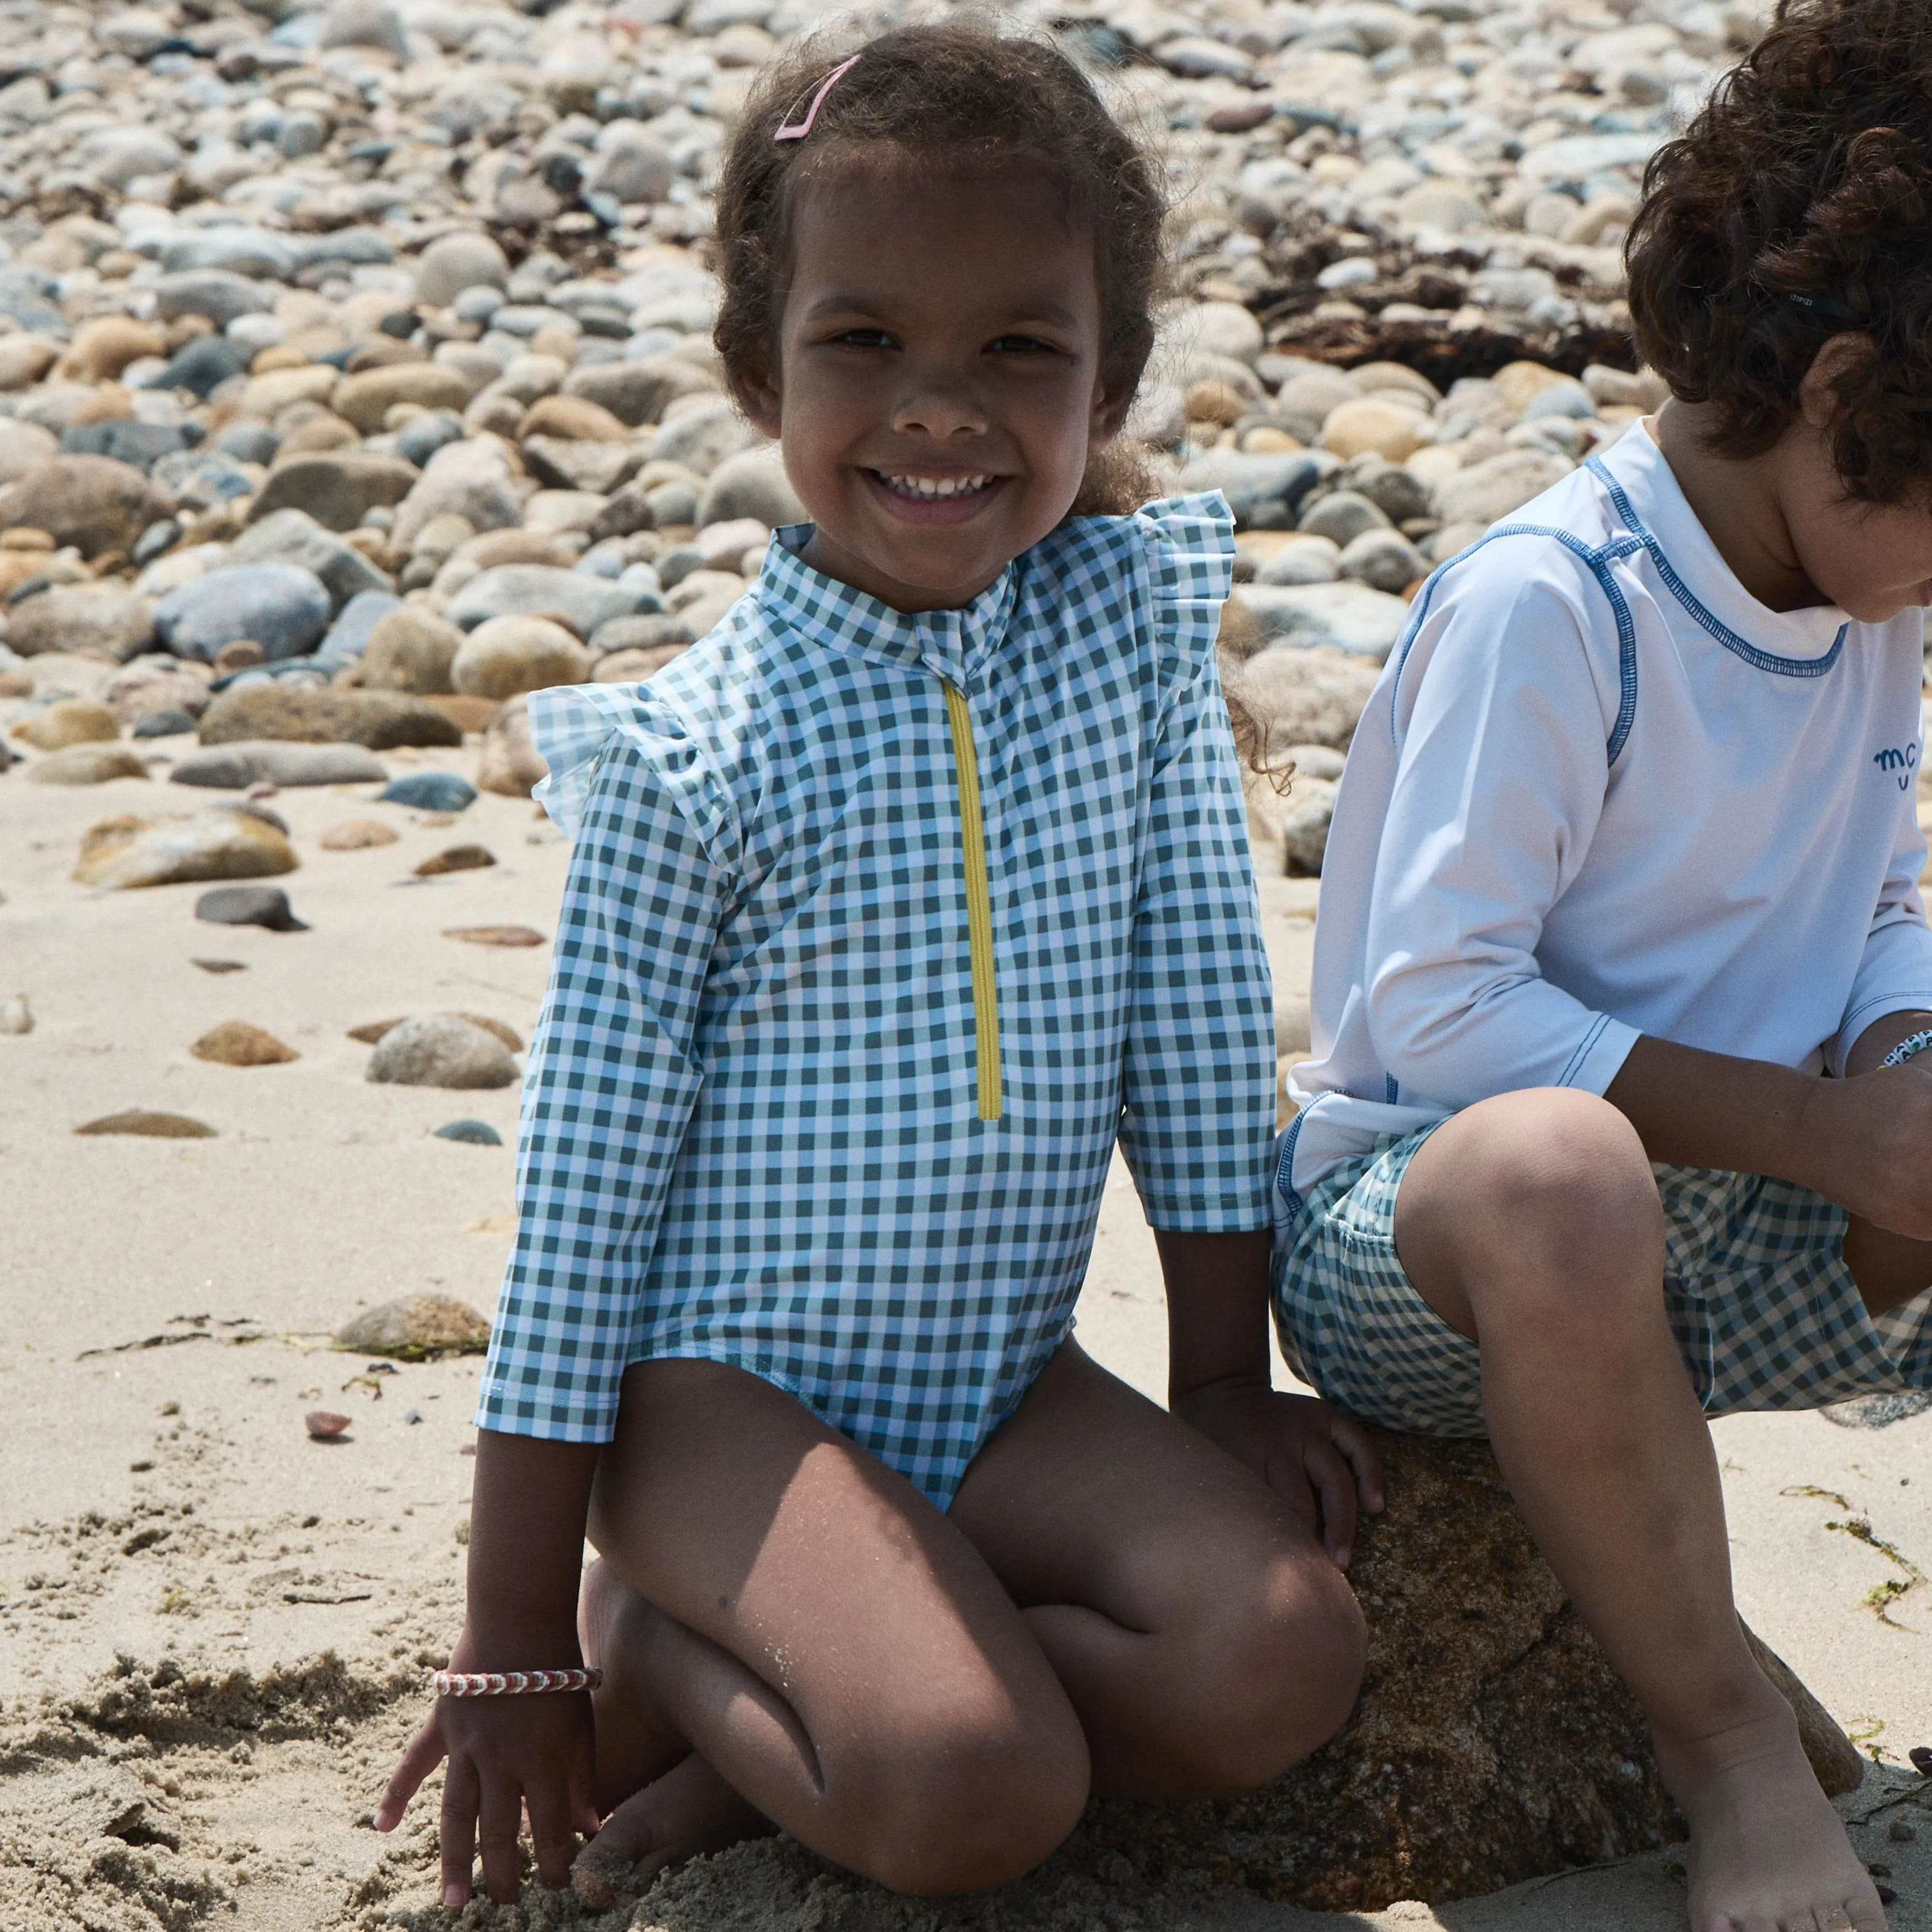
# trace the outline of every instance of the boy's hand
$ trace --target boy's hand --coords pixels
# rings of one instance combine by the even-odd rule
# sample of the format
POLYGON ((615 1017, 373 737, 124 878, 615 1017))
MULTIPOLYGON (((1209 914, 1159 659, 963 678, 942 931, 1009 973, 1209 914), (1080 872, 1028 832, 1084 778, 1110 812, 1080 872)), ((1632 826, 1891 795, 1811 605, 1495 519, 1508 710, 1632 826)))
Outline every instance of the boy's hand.
MULTIPOLYGON (((587 1692, 464 1699, 442 1698, 415 1736, 393 1773, 374 1816, 378 1832, 393 1830, 420 1784, 446 1756, 448 1760, 441 1812, 442 1900, 446 1909, 459 1911, 471 1898, 473 1864, 479 1837, 485 1889, 495 1903, 513 1904, 519 1893, 518 1836, 526 1812, 542 1882, 556 1889, 567 1886, 577 1834, 594 1834, 600 1823, 592 1795, 592 1720, 587 1692)), ((466 1634, 452 1658, 452 1670, 479 1670, 466 1634)))
POLYGON ((1807 1184, 1853 1214, 1892 1233, 1920 1240, 1932 1240, 1932 1066, 1925 1055, 1895 1068, 1858 1073, 1843 1081, 1819 1080, 1799 1126, 1814 1175, 1807 1184))
POLYGON ((1384 1503, 1379 1458, 1360 1424, 1319 1400, 1276 1392, 1264 1385, 1246 1382, 1208 1384, 1174 1398, 1172 1411, 1260 1475, 1295 1516, 1321 1540, 1339 1569, 1346 1571, 1352 1558, 1358 1507, 1371 1515, 1381 1514, 1384 1503))

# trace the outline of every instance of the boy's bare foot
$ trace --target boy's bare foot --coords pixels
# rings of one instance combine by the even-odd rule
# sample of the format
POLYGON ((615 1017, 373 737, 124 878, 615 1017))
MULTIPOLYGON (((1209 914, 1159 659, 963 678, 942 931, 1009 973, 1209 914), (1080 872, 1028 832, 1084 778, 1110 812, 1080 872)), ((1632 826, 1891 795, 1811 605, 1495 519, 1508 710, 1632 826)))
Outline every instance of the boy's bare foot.
POLYGON ((1660 1769, 1690 1822, 1689 1883, 1691 1932, 1886 1932, 1887 1922, 1874 1886, 1802 1751, 1791 1713, 1780 1700, 1778 1709, 1691 1745, 1658 1744, 1660 1769))
POLYGON ((573 1862, 571 1883, 578 1898, 596 1910, 608 1910, 640 1898, 659 1873, 698 1856, 773 1832, 771 1824, 744 1800, 694 1751, 668 1772, 620 1804, 573 1862))

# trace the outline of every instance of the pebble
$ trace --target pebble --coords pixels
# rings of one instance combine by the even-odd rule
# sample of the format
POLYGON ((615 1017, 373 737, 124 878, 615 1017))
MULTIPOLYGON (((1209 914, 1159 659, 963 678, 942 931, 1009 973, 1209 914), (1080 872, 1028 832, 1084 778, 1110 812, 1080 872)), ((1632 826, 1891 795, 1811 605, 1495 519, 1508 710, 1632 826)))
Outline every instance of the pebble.
POLYGON ((434 1137, 459 1142, 487 1146, 500 1146, 503 1144, 499 1132, 487 1123, 470 1118, 452 1121, 434 1130, 434 1137))
POLYGON ((445 619, 419 605, 405 605, 386 614, 375 626, 362 654, 364 688, 426 694, 453 693, 451 670, 464 640, 464 633, 445 619))
POLYGON ((593 661, 590 653, 573 633, 558 623, 537 616, 501 616, 485 620, 466 636, 451 665, 451 680, 457 692, 500 700, 536 689, 586 682, 593 661))
POLYGON ((274 562, 218 570, 167 592, 156 607, 154 624, 164 646, 176 656, 211 663, 223 644, 242 638, 256 640, 271 661, 293 657, 310 652, 327 629, 333 608, 328 592, 313 572, 294 564, 274 562))
MULTIPOLYGON (((199 732, 203 744, 278 740, 364 746, 370 750, 460 745, 461 728, 422 698, 395 692, 295 688, 280 680, 237 685, 215 697, 202 718, 199 732)), ((380 766, 360 772, 360 778, 383 777, 380 766)))
POLYGON ((178 760, 169 774, 170 782, 216 790, 243 790, 260 784, 291 788, 381 782, 386 777, 386 769, 372 752, 358 745, 242 740, 206 749, 178 760))
POLYGON ((400 836, 390 826, 379 821, 367 819, 345 821, 324 831, 317 842, 323 850, 338 851, 364 850, 397 843, 400 836))
POLYGON ((307 931, 309 926, 294 916, 284 891, 275 887, 236 886, 218 888, 200 896, 194 910, 197 920, 234 926, 250 925, 277 932, 307 931))
POLYGON ((451 598, 442 614, 460 628, 470 632, 490 619, 508 616, 549 616, 563 618, 580 637, 587 636, 613 618, 635 612, 639 594, 571 569, 540 564, 508 563, 483 570, 451 598))
MULTIPOLYGON (((111 890, 275 876, 296 869, 298 861, 285 832, 254 812, 217 808, 194 814, 145 818, 128 814, 98 821, 83 834, 73 879, 78 884, 111 890)), ((286 914, 286 898, 278 892, 273 894, 286 914)), ((218 922, 256 922, 250 920, 218 922)))
POLYGON ((320 1441, 332 1441, 342 1438, 351 1425, 351 1418, 338 1413, 314 1409, 304 1414, 304 1425, 310 1438, 320 1441))
POLYGON ((27 994, 20 994, 0 1001, 0 1035, 24 1036, 34 1031, 35 1021, 27 994))
POLYGON ((472 944, 490 946, 519 949, 538 946, 545 944, 542 935, 529 927, 514 925, 484 925, 476 926, 444 929, 442 936, 472 944))
POLYGON ((106 704, 91 700, 71 699, 55 703, 14 726, 10 736, 35 749, 47 752, 88 742, 116 741, 119 736, 120 722, 115 712, 106 704))
POLYGON ((497 862, 494 855, 480 844, 466 844, 449 848, 422 861, 413 869, 414 877, 430 878, 458 872, 478 869, 494 866, 497 862))
POLYGON ((61 785, 92 785, 124 778, 147 780, 148 769, 137 753, 117 745, 82 742, 38 758, 27 768, 28 782, 61 785))
POLYGON ((380 800, 427 812, 455 813, 465 809, 477 796, 477 788, 457 774, 440 772, 414 773, 390 782, 379 796, 380 800))
POLYGON ((497 794, 519 797, 530 797, 536 785, 549 776, 548 766, 534 747, 526 703, 520 697, 504 703, 485 734, 477 778, 480 788, 497 794))
POLYGON ((140 470, 106 456, 58 454, 34 465, 0 490, 0 528, 22 525, 47 532, 58 546, 72 545, 87 558, 130 550, 148 525, 166 516, 173 504, 140 470))
POLYGON ((101 1117, 75 1128, 77 1136, 127 1136, 161 1138, 198 1138, 216 1137, 216 1130, 194 1118, 170 1112, 135 1109, 101 1117))
POLYGON ((248 1022, 237 1020, 223 1022, 199 1037, 189 1048, 194 1058, 232 1066, 252 1066, 290 1063, 299 1058, 300 1054, 266 1030, 248 1022))
POLYGON ((365 1077, 370 1082, 447 1088, 492 1088, 512 1085, 519 1076, 515 1062, 503 1042, 488 1031, 454 1015, 432 1014, 406 1020, 386 1031, 373 1053, 365 1077))

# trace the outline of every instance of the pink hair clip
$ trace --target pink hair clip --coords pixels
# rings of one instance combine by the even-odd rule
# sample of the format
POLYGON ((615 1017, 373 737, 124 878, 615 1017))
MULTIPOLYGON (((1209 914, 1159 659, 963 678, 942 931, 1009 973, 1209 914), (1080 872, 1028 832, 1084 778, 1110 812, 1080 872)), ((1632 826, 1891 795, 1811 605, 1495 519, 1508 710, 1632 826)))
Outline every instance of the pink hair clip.
POLYGON ((801 122, 780 126, 773 136, 775 142, 804 139, 811 132, 820 107, 836 83, 859 62, 860 56, 856 54, 835 68, 818 88, 801 122))

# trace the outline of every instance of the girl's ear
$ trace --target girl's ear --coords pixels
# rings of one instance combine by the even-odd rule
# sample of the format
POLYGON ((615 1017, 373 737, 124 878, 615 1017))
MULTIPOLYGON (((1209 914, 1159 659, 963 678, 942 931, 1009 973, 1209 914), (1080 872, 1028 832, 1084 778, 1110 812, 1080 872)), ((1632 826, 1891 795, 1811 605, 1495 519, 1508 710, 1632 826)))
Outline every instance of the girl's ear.
POLYGON ((1842 406, 1836 388, 1837 383, 1862 365, 1874 352, 1870 336, 1854 330, 1833 335, 1820 347, 1801 383, 1798 395, 1799 412, 1809 429, 1820 432, 1830 429, 1838 419, 1842 406))
POLYGON ((761 358, 755 365, 746 370, 731 382, 734 396, 744 414, 760 434, 776 440, 781 433, 782 394, 768 361, 761 358))
POLYGON ((1090 449, 1097 451, 1120 435, 1136 397, 1137 383, 1110 382, 1103 376, 1096 387, 1090 422, 1090 449))

